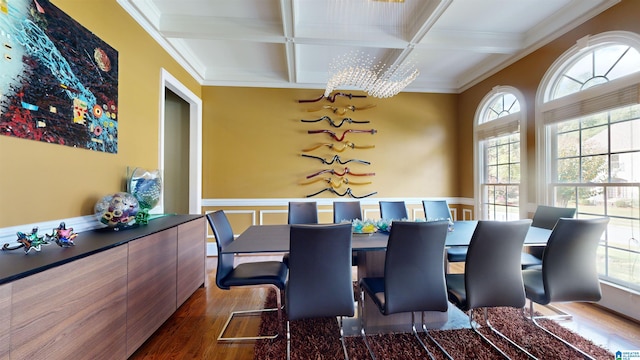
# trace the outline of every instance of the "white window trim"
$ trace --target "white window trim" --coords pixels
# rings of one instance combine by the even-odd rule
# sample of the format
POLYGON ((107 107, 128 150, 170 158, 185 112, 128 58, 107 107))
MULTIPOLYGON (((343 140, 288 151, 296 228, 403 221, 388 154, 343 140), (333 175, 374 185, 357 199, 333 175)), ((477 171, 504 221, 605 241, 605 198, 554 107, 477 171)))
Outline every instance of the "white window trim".
POLYGON ((520 172, 519 209, 520 219, 528 218, 528 196, 527 155, 526 132, 527 128, 526 119, 526 105, 524 96, 519 90, 511 86, 496 86, 481 100, 474 117, 473 141, 474 147, 474 191, 475 207, 474 211, 477 219, 484 219, 486 214, 482 213, 480 184, 484 181, 482 177, 483 175, 484 161, 482 155, 482 149, 478 135, 479 131, 491 131, 491 129, 502 128, 508 123, 517 120, 519 124, 520 144, 520 172), (488 122, 480 123, 482 117, 485 112, 490 100, 498 93, 510 93, 514 95, 520 104, 520 112, 510 115, 488 122))
MULTIPOLYGON (((537 181, 537 203, 545 205, 552 204, 552 195, 548 193, 547 188, 551 175, 546 160, 551 158, 550 147, 547 141, 547 129, 543 116, 543 112, 553 107, 567 105, 563 97, 549 102, 550 86, 548 85, 555 83, 556 77, 564 66, 575 57, 579 56, 587 47, 614 42, 630 45, 640 50, 640 35, 632 32, 622 31, 603 32, 595 36, 588 36, 578 40, 576 44, 557 59, 543 76, 536 94, 535 105, 535 129, 537 165, 538 176, 537 181)), ((638 304, 640 300, 640 292, 601 280, 602 292, 602 298, 598 303, 605 307, 640 321, 640 308, 638 304)), ((612 80, 609 84, 605 84, 588 89, 593 92, 584 94, 596 96, 601 95, 612 89, 604 85, 615 86, 631 85, 627 81, 640 83, 639 74, 633 74, 626 77, 612 80)), ((576 96, 571 100, 582 100, 581 95, 572 94, 566 97, 576 96)))
POLYGON ((584 96, 593 97, 606 94, 613 88, 619 88, 636 84, 640 84, 640 73, 613 80, 606 84, 600 85, 586 90, 553 100, 549 100, 551 89, 550 85, 556 82, 558 76, 562 74, 561 70, 574 59, 581 56, 586 51, 590 51, 592 47, 612 43, 627 44, 640 50, 640 35, 627 31, 610 31, 594 35, 586 36, 578 40, 576 44, 556 59, 546 72, 543 77, 536 93, 535 105, 535 129, 537 178, 536 195, 537 204, 550 205, 553 200, 547 190, 547 185, 551 180, 551 175, 546 159, 550 158, 550 147, 548 143, 544 116, 544 111, 586 98, 584 96))

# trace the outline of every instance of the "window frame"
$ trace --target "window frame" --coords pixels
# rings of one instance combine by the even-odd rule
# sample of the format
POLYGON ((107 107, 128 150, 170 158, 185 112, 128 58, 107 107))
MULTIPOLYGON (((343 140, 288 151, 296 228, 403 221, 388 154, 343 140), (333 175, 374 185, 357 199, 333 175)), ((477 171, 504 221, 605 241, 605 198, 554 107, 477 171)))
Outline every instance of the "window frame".
POLYGON ((496 86, 481 100, 476 110, 474 118, 473 140, 474 152, 474 191, 475 207, 474 211, 476 219, 486 219, 487 217, 482 205, 484 201, 482 186, 485 182, 486 165, 484 159, 484 147, 483 142, 492 138, 518 133, 520 146, 520 172, 518 210, 519 219, 527 218, 528 191, 526 129, 526 110, 525 97, 517 88, 510 86, 496 86), (513 95, 520 105, 520 111, 490 121, 482 122, 489 107, 497 96, 506 93, 513 95), (517 131, 513 130, 517 125, 517 131))
MULTIPOLYGON (((559 186, 549 186, 556 183, 555 174, 558 169, 553 160, 558 158, 556 151, 558 134, 552 125, 606 111, 627 105, 639 104, 638 94, 640 93, 640 70, 614 79, 606 83, 591 87, 557 98, 551 98, 559 78, 577 62, 579 58, 596 49, 609 45, 627 45, 640 52, 640 34, 624 31, 611 31, 592 36, 587 36, 577 41, 575 45, 562 54, 547 70, 541 81, 536 94, 535 107, 535 127, 537 166, 537 203, 543 205, 554 205, 555 191, 559 186), (555 110, 561 115, 553 114, 555 110)), ((631 291, 637 291, 639 286, 614 277, 609 272, 609 259, 608 250, 617 248, 611 245, 607 228, 602 245, 606 255, 604 273, 599 274, 602 280, 606 280, 631 291)), ((579 181, 578 183, 566 183, 570 187, 575 184, 576 189, 590 186, 607 188, 619 185, 609 179, 601 183, 591 183, 579 181)), ((613 154, 610 141, 606 152, 607 160, 613 154)), ((609 205, 605 204, 605 216, 608 216, 609 205)), ((610 129, 611 123, 607 122, 606 126, 610 129)), ((609 163, 609 178, 611 175, 611 168, 609 163)), ((593 216, 587 213, 586 217, 593 216)))

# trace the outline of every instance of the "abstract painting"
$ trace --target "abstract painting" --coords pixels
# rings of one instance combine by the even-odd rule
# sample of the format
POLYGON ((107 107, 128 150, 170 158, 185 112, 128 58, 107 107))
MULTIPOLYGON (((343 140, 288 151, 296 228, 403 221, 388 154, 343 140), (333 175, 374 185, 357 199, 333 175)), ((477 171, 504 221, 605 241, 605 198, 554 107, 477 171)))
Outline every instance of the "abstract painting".
POLYGON ((0 0, 0 134, 9 136, 117 154, 118 136, 118 52, 100 39, 47 0, 0 0))

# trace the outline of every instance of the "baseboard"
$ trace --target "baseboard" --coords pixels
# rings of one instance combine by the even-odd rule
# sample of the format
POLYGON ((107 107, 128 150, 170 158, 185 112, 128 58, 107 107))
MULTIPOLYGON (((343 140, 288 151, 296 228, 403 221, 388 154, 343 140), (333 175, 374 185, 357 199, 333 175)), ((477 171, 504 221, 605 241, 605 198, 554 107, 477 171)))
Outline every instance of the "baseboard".
POLYGON ((623 288, 605 281, 601 281, 602 298, 596 305, 603 307, 620 314, 635 321, 640 322, 640 293, 631 290, 626 288, 623 288))
MULTIPOLYGON (((65 219, 52 220, 43 222, 27 224, 3 228, 0 228, 0 244, 13 244, 17 242, 17 232, 31 233, 34 228, 38 228, 38 234, 42 236, 45 234, 52 234, 54 229, 58 228, 61 222, 64 222, 67 229, 72 228, 75 233, 79 233, 105 227, 92 215, 78 217, 65 219)), ((80 235, 77 240, 81 239, 80 235)))

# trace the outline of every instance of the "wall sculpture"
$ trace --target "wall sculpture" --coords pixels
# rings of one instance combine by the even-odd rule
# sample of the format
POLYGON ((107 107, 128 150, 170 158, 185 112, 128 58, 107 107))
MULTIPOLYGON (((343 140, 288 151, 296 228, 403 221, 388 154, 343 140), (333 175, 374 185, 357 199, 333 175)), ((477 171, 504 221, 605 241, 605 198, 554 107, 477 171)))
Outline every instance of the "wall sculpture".
MULTIPOLYGON (((372 128, 362 129, 355 128, 341 129, 337 133, 329 129, 306 130, 308 134, 320 134, 325 133, 329 135, 329 142, 316 143, 302 150, 301 156, 307 158, 319 161, 324 165, 344 165, 365 166, 372 165, 370 161, 362 159, 358 156, 353 157, 344 150, 369 149, 376 147, 371 144, 356 144, 346 139, 348 134, 368 133, 374 135, 378 131, 372 128), (343 153, 342 155, 335 154, 336 152, 343 153), (332 152, 327 155, 326 151, 332 152), (324 149, 325 153, 321 153, 324 149)), ((364 198, 377 194, 377 192, 361 193, 353 190, 351 186, 369 185, 373 182, 368 180, 360 180, 352 181, 349 176, 360 177, 370 177, 375 176, 375 172, 359 171, 353 171, 347 167, 340 169, 331 167, 319 170, 306 176, 306 180, 299 183, 301 185, 311 185, 324 182, 325 187, 306 195, 306 197, 313 197, 324 193, 328 193, 341 197, 364 198), (325 177, 318 177, 324 173, 325 177)), ((333 129, 345 126, 360 126, 371 122, 367 120, 356 120, 350 117, 346 117, 339 119, 334 119, 326 115, 319 118, 310 120, 305 119, 299 120, 303 123, 318 123, 326 120, 333 129)), ((307 112, 322 111, 329 111, 340 116, 344 115, 349 110, 354 112, 376 107, 370 104, 365 106, 358 105, 336 106, 328 105, 306 110, 307 112)), ((336 101, 337 96, 352 98, 366 98, 366 96, 341 93, 309 100, 298 100, 299 103, 317 102, 325 99, 332 103, 336 101)))

